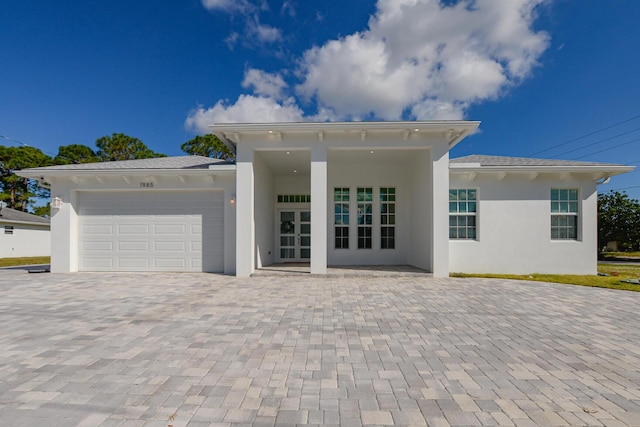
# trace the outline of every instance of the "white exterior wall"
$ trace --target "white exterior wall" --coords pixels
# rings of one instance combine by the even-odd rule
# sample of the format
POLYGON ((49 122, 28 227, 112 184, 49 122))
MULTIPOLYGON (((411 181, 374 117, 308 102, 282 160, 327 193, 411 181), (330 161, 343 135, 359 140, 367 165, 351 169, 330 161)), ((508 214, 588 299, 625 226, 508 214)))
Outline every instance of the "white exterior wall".
POLYGON ((38 225, 34 225, 0 221, 0 258, 34 257, 37 256, 49 256, 51 253, 51 242, 50 237, 51 235, 48 224, 38 225), (13 226, 13 234, 4 234, 4 226, 13 226))
POLYGON ((273 205, 275 198, 275 184, 273 175, 264 162, 259 156, 254 156, 255 198, 255 211, 254 215, 256 248, 255 267, 259 268, 273 264, 275 255, 274 242, 274 229, 272 225, 275 220, 275 216, 273 205))
POLYGON ((73 181, 67 178, 51 178, 51 198, 58 197, 63 201, 60 209, 52 209, 51 226, 51 272, 73 272, 78 271, 78 230, 78 192, 83 191, 114 191, 149 192, 177 190, 194 191, 222 190, 224 194, 225 247, 224 264, 224 274, 234 274, 236 269, 235 250, 235 238, 236 230, 235 221, 236 207, 230 203, 231 198, 235 198, 235 178, 234 174, 216 175, 215 177, 199 175, 188 175, 182 176, 183 182, 178 178, 178 174, 161 176, 157 170, 155 176, 128 176, 126 181, 119 175, 108 175, 97 177, 74 177, 73 181), (153 182, 153 188, 141 188, 140 182, 153 182))
POLYGON ((527 174, 509 174, 500 181, 497 174, 480 174, 472 180, 465 179, 464 175, 451 173, 450 188, 473 188, 478 189, 477 240, 449 240, 450 272, 520 274, 544 273, 565 274, 597 274, 597 199, 596 188, 594 180, 573 175, 563 180, 556 174, 541 174, 533 179, 527 174), (550 208, 550 192, 551 188, 578 188, 581 201, 579 207, 578 240, 550 240, 551 213, 550 208))
POLYGON ((432 251, 431 247, 432 243, 432 238, 431 233, 433 221, 433 213, 431 207, 432 193, 432 176, 431 171, 432 169, 431 150, 424 150, 416 154, 415 158, 409 168, 408 185, 409 194, 412 204, 411 214, 408 223, 408 227, 411 231, 409 237, 408 264, 428 271, 432 271, 432 251))

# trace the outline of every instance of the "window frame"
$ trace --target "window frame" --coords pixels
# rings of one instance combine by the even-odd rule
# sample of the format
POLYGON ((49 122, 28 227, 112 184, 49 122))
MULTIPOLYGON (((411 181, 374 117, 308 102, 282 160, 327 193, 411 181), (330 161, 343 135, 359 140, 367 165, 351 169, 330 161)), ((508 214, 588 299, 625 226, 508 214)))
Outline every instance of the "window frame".
POLYGON ((396 208, 397 204, 397 190, 395 186, 390 187, 379 187, 379 195, 380 241, 380 250, 392 250, 396 249, 396 226, 397 222, 396 220, 397 212, 396 208))
POLYGON ((334 211, 334 222, 333 226, 334 234, 334 249, 340 250, 344 249, 348 250, 350 246, 350 201, 350 196, 351 192, 349 187, 334 187, 333 197, 334 211), (340 245, 338 245, 338 239, 340 239, 340 245), (338 219, 340 216, 340 223, 338 223, 338 219), (344 209, 346 205, 346 213, 344 209), (338 197, 338 190, 340 194, 338 197), (340 212, 337 211, 339 207, 340 212), (344 221, 346 217, 346 224, 344 221))
POLYGON ((449 188, 449 240, 462 241, 479 241, 479 189, 466 187, 464 188, 449 188), (474 199, 467 198, 470 190, 474 195, 474 199), (465 229, 465 237, 460 237, 460 230, 465 229), (456 230, 456 236, 452 238, 452 229, 456 230), (463 190, 465 193, 464 199, 461 199, 460 195, 463 190), (473 230, 473 236, 469 238, 469 230, 473 230), (455 199, 452 199, 452 193, 454 190, 456 193, 455 199), (473 218, 473 223, 471 226, 469 223, 470 218, 473 218), (451 223, 455 217, 455 226, 451 223), (460 224, 463 217, 465 224, 460 224), (460 209, 462 203, 464 206, 464 210, 460 209), (455 203, 455 211, 451 209, 455 203), (473 207, 473 211, 469 210, 473 207))
POLYGON ((549 203, 550 218, 549 229, 551 241, 580 241, 581 207, 581 201, 580 188, 574 187, 552 187, 549 191, 549 203), (564 219, 568 220, 570 217, 574 222, 574 224, 567 224, 570 222, 565 220, 565 224, 558 224, 564 219), (566 232, 565 237, 561 237, 562 231, 566 232), (566 198, 563 198, 563 192, 566 192, 566 198), (574 193, 576 198, 571 198, 574 193), (553 196, 556 191, 556 197, 553 196), (556 232, 554 237, 554 229, 556 232), (569 233, 570 229, 573 233, 569 233))
POLYGON ((356 202, 357 206, 356 215, 356 222, 357 230, 356 234, 357 242, 356 248, 360 250, 369 250, 373 249, 374 206, 374 194, 373 187, 366 187, 356 187, 356 202), (367 224, 367 218, 369 221, 367 224))

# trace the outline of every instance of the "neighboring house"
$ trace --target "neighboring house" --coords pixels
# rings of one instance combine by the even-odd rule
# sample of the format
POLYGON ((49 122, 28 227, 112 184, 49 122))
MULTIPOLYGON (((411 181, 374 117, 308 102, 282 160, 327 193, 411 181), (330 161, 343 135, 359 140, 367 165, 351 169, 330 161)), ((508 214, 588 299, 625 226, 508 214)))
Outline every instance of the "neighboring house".
POLYGON ((9 208, 0 204, 0 258, 30 257, 37 256, 49 256, 51 253, 50 234, 50 223, 49 219, 27 213, 9 208))
POLYGON ((424 121, 410 122, 285 123, 213 125, 210 129, 236 153, 236 164, 195 156, 56 166, 19 171, 20 175, 51 183, 53 248, 52 267, 53 272, 88 271, 206 271, 247 276, 263 266, 286 262, 308 262, 312 274, 325 274, 329 265, 411 265, 444 277, 450 272, 543 273, 595 274, 597 265, 597 182, 634 169, 625 165, 487 156, 469 156, 449 161, 449 150, 477 128, 479 121, 424 121))

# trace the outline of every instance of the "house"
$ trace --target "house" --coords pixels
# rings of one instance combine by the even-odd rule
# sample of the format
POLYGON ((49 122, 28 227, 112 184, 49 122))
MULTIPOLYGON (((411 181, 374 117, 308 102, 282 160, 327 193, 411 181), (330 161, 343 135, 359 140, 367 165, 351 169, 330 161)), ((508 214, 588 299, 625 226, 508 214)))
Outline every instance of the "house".
POLYGON ((32 257, 37 256, 49 256, 51 252, 50 233, 50 223, 49 219, 41 217, 6 207, 4 203, 0 203, 0 258, 32 257))
POLYGON ((450 272, 543 273, 596 274, 596 204, 598 182, 634 169, 625 165, 487 156, 471 156, 450 160, 448 151, 479 127, 476 121, 221 124, 211 126, 211 131, 236 153, 236 164, 195 156, 56 166, 19 171, 21 176, 43 180, 51 184, 52 203, 53 271, 203 271, 248 276, 261 267, 284 262, 307 262, 312 274, 324 274, 330 265, 410 265, 429 271, 435 276, 448 276, 450 272))

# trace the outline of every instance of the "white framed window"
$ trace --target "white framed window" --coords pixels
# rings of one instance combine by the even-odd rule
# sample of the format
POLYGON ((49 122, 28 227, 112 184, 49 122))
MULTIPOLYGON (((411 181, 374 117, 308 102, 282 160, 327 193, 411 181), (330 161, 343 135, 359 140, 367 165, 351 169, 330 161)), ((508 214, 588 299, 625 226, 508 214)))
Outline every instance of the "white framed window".
POLYGON ((350 189, 347 187, 334 188, 334 249, 349 249, 349 215, 350 189))
POLYGON ((551 228, 551 240, 578 240, 579 201, 578 196, 578 189, 551 189, 550 194, 551 228))
POLYGON ((473 240, 477 239, 477 189, 449 189, 449 235, 450 239, 473 240))
POLYGON ((381 187, 380 190, 380 240, 380 249, 395 249, 396 206, 396 191, 395 187, 381 187))
POLYGON ((358 249, 372 249, 372 236, 373 214, 373 189, 370 187, 357 187, 357 220, 358 230, 357 234, 358 240, 358 249))

